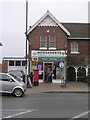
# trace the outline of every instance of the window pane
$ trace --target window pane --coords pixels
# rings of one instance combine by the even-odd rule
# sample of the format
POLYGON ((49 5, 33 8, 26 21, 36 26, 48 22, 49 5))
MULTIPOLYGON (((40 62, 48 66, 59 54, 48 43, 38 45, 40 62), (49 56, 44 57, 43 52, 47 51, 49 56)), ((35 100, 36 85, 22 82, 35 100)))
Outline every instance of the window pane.
POLYGON ((78 43, 74 42, 72 42, 71 45, 71 52, 78 52, 78 43))
POLYGON ((14 66, 14 61, 10 60, 9 62, 9 66, 14 66))
POLYGON ((46 47, 46 35, 44 34, 43 33, 40 37, 40 47, 46 47))
POLYGON ((16 61, 16 66, 21 66, 21 61, 16 61))
POLYGON ((54 35, 50 35, 49 38, 49 47, 52 47, 56 48, 56 36, 54 35))
POLYGON ((10 81, 10 77, 6 75, 2 74, 2 81, 8 81, 6 82, 10 81))
POLYGON ((26 65, 26 61, 22 61, 22 66, 25 66, 26 65))

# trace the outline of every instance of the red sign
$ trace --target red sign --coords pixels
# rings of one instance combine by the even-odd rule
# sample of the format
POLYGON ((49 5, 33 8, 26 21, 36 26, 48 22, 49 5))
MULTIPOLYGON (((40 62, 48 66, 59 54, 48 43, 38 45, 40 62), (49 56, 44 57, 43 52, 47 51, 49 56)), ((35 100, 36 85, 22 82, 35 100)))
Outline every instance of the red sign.
POLYGON ((33 56, 32 61, 38 61, 38 57, 34 57, 33 56))
POLYGON ((36 65, 36 62, 34 61, 33 60, 32 65, 36 65))

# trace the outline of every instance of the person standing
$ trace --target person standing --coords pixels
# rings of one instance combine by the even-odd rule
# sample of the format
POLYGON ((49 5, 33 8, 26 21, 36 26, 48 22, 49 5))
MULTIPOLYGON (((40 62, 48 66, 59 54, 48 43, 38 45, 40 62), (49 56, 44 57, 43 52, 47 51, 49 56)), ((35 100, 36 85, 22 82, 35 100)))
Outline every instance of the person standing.
POLYGON ((31 71, 30 76, 31 83, 33 83, 33 71, 32 73, 31 71))
POLYGON ((49 67, 47 70, 47 82, 51 82, 52 80, 51 81, 52 77, 51 79, 52 75, 52 72, 49 67))
POLYGON ((61 82, 61 87, 66 87, 66 81, 64 77, 62 77, 61 82))

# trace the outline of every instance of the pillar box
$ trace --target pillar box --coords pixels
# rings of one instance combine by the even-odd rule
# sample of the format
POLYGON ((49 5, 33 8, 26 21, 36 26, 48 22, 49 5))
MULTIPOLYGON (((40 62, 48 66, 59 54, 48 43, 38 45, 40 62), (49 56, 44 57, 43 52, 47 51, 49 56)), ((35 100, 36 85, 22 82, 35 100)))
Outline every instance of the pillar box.
POLYGON ((39 84, 39 71, 40 70, 36 69, 34 71, 34 86, 38 86, 39 84))

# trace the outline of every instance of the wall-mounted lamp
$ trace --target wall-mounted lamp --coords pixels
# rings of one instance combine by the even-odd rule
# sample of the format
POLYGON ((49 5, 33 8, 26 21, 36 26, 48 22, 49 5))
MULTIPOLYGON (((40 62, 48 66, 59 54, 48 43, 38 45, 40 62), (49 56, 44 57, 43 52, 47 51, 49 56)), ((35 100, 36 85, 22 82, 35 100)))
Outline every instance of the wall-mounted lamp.
POLYGON ((51 31, 47 30, 47 34, 48 33, 51 31))

